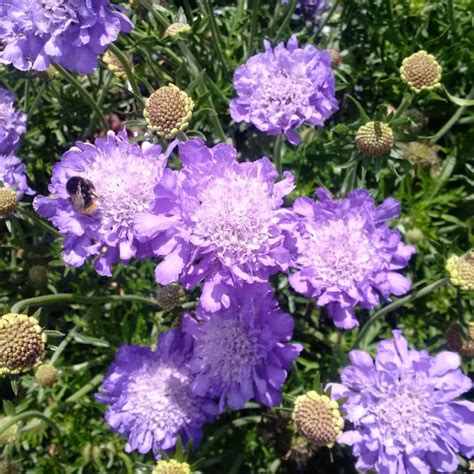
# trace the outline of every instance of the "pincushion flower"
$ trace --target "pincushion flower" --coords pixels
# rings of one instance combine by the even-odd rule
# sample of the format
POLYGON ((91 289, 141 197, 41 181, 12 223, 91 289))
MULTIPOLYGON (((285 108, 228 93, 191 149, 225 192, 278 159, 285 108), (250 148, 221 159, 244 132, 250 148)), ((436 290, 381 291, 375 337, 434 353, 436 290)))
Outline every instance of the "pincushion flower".
POLYGON ((377 207, 367 190, 355 190, 341 201, 333 200, 327 191, 320 188, 315 193, 321 202, 316 202, 306 197, 298 198, 294 204, 294 210, 299 217, 297 236, 293 265, 298 271, 290 276, 290 283, 296 291, 317 300, 318 306, 326 306, 337 327, 349 329, 359 325, 353 311, 356 305, 369 309, 378 305, 380 300, 379 293, 388 300, 390 294, 401 295, 407 292, 411 285, 409 280, 396 271, 406 266, 415 248, 402 242, 399 232, 389 229, 387 222, 399 215, 400 205, 395 199, 389 198, 377 207))
POLYGON ((116 40, 120 32, 130 32, 133 28, 131 22, 107 0, 0 0, 0 45, 4 45, 0 55, 0 63, 11 64, 18 69, 23 70, 33 69, 39 71, 46 71, 52 62, 57 63, 72 71, 87 73, 93 72, 98 67, 98 56, 104 52, 109 44, 116 40))
POLYGON ((185 447, 189 439, 197 446, 201 437, 203 423, 212 420, 217 412, 216 404, 208 398, 195 395, 191 389, 193 378, 187 365, 192 348, 192 341, 190 337, 182 334, 179 330, 171 330, 160 334, 157 351, 152 351, 149 347, 133 346, 121 346, 104 380, 101 394, 96 395, 97 400, 108 406, 105 417, 112 430, 127 438, 126 453, 136 450, 143 455, 152 450, 156 458, 160 458, 160 451, 169 450, 175 446, 179 435, 185 447))
POLYGON ((296 130, 305 123, 310 125, 321 126, 338 108, 335 92, 335 82, 331 67, 331 57, 327 51, 319 51, 311 44, 299 49, 296 36, 292 36, 285 46, 282 42, 273 49, 268 41, 264 41, 265 51, 253 56, 235 71, 233 81, 237 96, 230 102, 230 112, 233 120, 252 124, 261 131, 271 135, 283 133, 292 144, 300 143, 300 138, 296 130))
POLYGON ((281 389, 293 362, 302 350, 302 345, 287 343, 292 337, 294 322, 290 315, 281 311, 269 284, 245 284, 241 287, 233 288, 230 292, 230 307, 211 314, 199 306, 194 316, 184 314, 182 326, 184 332, 194 338, 194 349, 190 364, 191 370, 196 376, 192 388, 197 395, 211 395, 218 398, 221 411, 226 404, 233 409, 242 409, 248 401, 253 399, 267 406, 273 406, 281 402, 281 389))
POLYGON ((179 280, 187 289, 191 289, 204 280, 201 304, 208 310, 213 311, 230 304, 225 288, 243 281, 250 283, 267 281, 269 276, 288 268, 291 257, 286 245, 283 227, 292 212, 281 208, 284 198, 294 187, 292 174, 285 172, 285 179, 275 183, 278 174, 267 157, 253 162, 240 163, 236 160, 237 152, 232 146, 223 143, 208 149, 201 140, 191 140, 179 145, 179 154, 182 161, 182 169, 178 172, 166 169, 160 183, 155 189, 155 205, 150 211, 136 217, 135 226, 139 238, 145 243, 150 243, 155 255, 165 257, 155 271, 158 284, 166 285, 179 280))
POLYGON ((125 129, 116 135, 110 130, 105 138, 97 138, 94 144, 79 142, 63 155, 63 159, 54 166, 50 188, 51 197, 38 196, 34 202, 34 207, 38 214, 49 219, 65 237, 63 258, 66 264, 78 267, 82 265, 88 257, 98 256, 95 262, 96 271, 101 275, 111 276, 111 265, 118 260, 127 262, 134 257, 140 258, 149 254, 148 246, 137 241, 133 226, 133 221, 136 214, 146 211, 151 207, 154 200, 153 188, 160 182, 167 159, 167 154, 163 154, 160 146, 145 141, 141 147, 128 141, 125 129), (77 177, 88 180, 95 190, 97 209, 87 215, 71 203, 71 196, 66 188, 69 178, 77 177))
POLYGON ((7 154, 15 151, 18 147, 21 135, 26 132, 26 115, 17 109, 14 104, 15 100, 15 95, 7 90, 0 88, 0 154, 7 154))
POLYGON ((393 332, 394 339, 379 342, 375 362, 366 351, 354 350, 349 355, 352 364, 343 369, 341 376, 342 384, 331 384, 332 398, 346 397, 341 409, 346 411, 345 418, 353 425, 353 429, 345 432, 338 438, 338 442, 351 445, 354 454, 358 459, 356 467, 362 471, 374 470, 381 473, 415 474, 437 472, 454 472, 458 465, 457 453, 471 458, 474 454, 474 403, 457 398, 471 389, 472 381, 460 371, 460 355, 450 352, 443 352, 431 357, 426 351, 410 350, 401 332, 397 330, 393 332))

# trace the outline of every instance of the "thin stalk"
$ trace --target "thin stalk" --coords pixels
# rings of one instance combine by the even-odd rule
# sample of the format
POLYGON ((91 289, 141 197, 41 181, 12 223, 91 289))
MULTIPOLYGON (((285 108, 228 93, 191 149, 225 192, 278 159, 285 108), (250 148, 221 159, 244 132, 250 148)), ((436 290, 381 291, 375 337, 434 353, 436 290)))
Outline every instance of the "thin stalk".
POLYGON ((251 24, 249 41, 248 46, 248 57, 252 55, 254 46, 254 41, 256 33, 257 27, 258 17, 260 6, 260 0, 253 0, 252 10, 251 17, 251 24))
POLYGON ((397 109, 390 122, 391 123, 401 117, 411 104, 414 96, 410 93, 406 93, 403 97, 402 101, 397 109))
POLYGON ((338 6, 339 1, 335 0, 332 7, 321 23, 316 31, 312 37, 312 41, 314 41, 319 35, 322 31, 323 29, 329 22, 336 10, 338 6))
POLYGON ((129 62, 123 52, 113 43, 111 43, 108 48, 117 58, 121 64, 125 71, 127 79, 131 86, 133 91, 136 96, 141 97, 141 93, 137 83, 135 75, 129 62))
POLYGON ((283 138, 284 140, 283 134, 279 133, 277 137, 274 144, 273 155, 273 159, 277 170, 280 176, 282 176, 282 158, 283 138))
MULTIPOLYGON (((107 71, 108 72, 107 77, 105 84, 101 87, 101 93, 98 99, 97 103, 99 107, 102 107, 104 101, 109 91, 113 78, 113 74, 107 71)), ((83 135, 84 140, 91 135, 93 131, 96 126, 95 114, 94 113, 90 120, 89 126, 88 127, 83 135)))
POLYGON ((427 295, 437 289, 444 286, 449 282, 449 278, 445 277, 417 291, 397 300, 381 309, 373 315, 361 329, 354 344, 354 348, 357 348, 364 339, 371 326, 382 317, 391 312, 407 304, 427 295))
MULTIPOLYGON (((431 143, 435 143, 441 138, 456 124, 467 108, 467 106, 461 106, 445 124, 430 140, 431 143)), ((474 87, 473 87, 467 97, 468 100, 474 96, 474 87)))
POLYGON ((452 42, 456 44, 457 38, 457 31, 455 18, 454 9, 454 4, 453 0, 447 0, 449 22, 452 35, 452 42))
POLYGON ((103 375, 102 374, 98 374, 93 378, 85 385, 80 389, 70 396, 65 400, 66 403, 70 403, 75 402, 91 391, 95 389, 95 387, 101 383, 103 379, 103 375))
POLYGON ((41 99, 46 87, 46 83, 43 83, 40 88, 29 110, 28 111, 27 116, 29 122, 30 119, 32 114, 36 109, 41 99))
POLYGON ((108 129, 108 124, 104 117, 100 108, 94 99, 84 87, 80 83, 75 77, 58 64, 54 64, 54 66, 61 76, 69 82, 79 93, 97 115, 104 129, 108 129))
POLYGON ((286 14, 280 26, 275 35, 275 42, 277 42, 289 24, 292 16, 296 7, 297 1, 298 0, 291 0, 291 1, 286 12, 286 14))
POLYGON ((156 9, 153 6, 148 0, 139 0, 140 4, 153 14, 153 15, 158 21, 165 29, 169 26, 170 22, 156 9))
POLYGON ((48 423, 58 436, 60 435, 60 430, 52 420, 41 412, 33 410, 30 410, 14 416, 7 422, 3 424, 0 428, 0 435, 4 433, 8 429, 12 426, 21 421, 25 419, 32 418, 39 418, 48 423))
POLYGON ((135 295, 123 295, 95 296, 90 297, 66 293, 60 293, 58 294, 46 295, 22 300, 14 304, 11 308, 11 312, 19 314, 28 306, 41 306, 59 303, 86 304, 98 304, 110 302, 125 302, 123 301, 138 302, 153 306, 158 306, 158 303, 153 299, 135 295))

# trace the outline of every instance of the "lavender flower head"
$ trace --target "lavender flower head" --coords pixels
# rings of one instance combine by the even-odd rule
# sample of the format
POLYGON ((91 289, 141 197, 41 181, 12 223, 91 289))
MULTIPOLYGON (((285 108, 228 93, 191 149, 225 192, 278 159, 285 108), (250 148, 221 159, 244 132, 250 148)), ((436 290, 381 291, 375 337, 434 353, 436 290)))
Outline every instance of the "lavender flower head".
POLYGON ((192 388, 195 394, 218 397, 221 411, 226 404, 233 409, 241 409, 249 401, 253 399, 267 406, 273 406, 281 402, 281 389, 293 362, 302 350, 301 344, 288 344, 293 332, 294 322, 290 315, 280 311, 269 284, 257 284, 250 285, 245 284, 240 288, 233 288, 229 294, 231 303, 229 308, 211 314, 201 307, 196 310, 195 318, 188 314, 183 317, 182 330, 194 338, 194 346, 193 355, 190 362, 191 371, 196 375, 192 388))
POLYGON ((20 137, 26 130, 26 114, 16 109, 14 104, 15 100, 15 95, 7 90, 0 88, 0 154, 7 154, 14 151, 18 148, 20 137))
POLYGON ((116 135, 111 131, 103 138, 96 139, 95 144, 77 142, 54 167, 49 191, 53 196, 48 197, 38 196, 34 202, 34 207, 38 214, 49 219, 65 236, 63 257, 66 264, 78 267, 82 265, 88 257, 98 256, 95 262, 96 271, 101 275, 111 276, 111 265, 118 260, 127 262, 133 257, 141 258, 150 254, 148 246, 137 241, 133 226, 134 215, 149 210, 154 200, 153 189, 161 179, 168 155, 163 153, 160 146, 145 142, 141 146, 129 142, 125 129, 116 135), (81 210, 74 206, 66 186, 69 180, 75 176, 88 180, 95 189, 97 209, 92 212, 81 210))
POLYGON ((382 341, 378 346, 375 362, 367 352, 355 350, 349 354, 352 365, 344 368, 341 374, 342 384, 331 384, 333 398, 347 397, 341 408, 347 412, 345 418, 352 423, 354 429, 344 433, 338 438, 338 442, 351 445, 358 460, 356 467, 362 471, 374 470, 380 473, 414 474, 436 472, 454 472, 458 465, 457 452, 471 458, 474 454, 474 403, 457 398, 471 389, 472 381, 460 371, 460 355, 450 352, 443 352, 433 357, 425 351, 410 350, 399 330, 393 332, 394 339, 382 341))
MULTIPOLYGON (((328 5, 327 1, 323 0, 299 0, 296 5, 296 12, 302 15, 306 20, 319 22, 321 15, 328 9, 328 5)), ((289 4, 289 0, 282 0, 282 4, 287 5, 289 4)))
POLYGON ((101 394, 96 395, 97 400, 108 405, 105 417, 112 430, 128 438, 125 449, 127 453, 136 450, 143 455, 152 450, 156 458, 160 459, 160 451, 168 451, 176 445, 178 435, 182 438, 184 446, 190 439, 196 447, 201 437, 203 424, 212 420, 217 413, 217 406, 208 398, 195 395, 191 389, 193 377, 189 370, 188 361, 193 342, 190 337, 182 334, 179 330, 171 330, 160 335, 156 352, 147 347, 135 346, 121 346, 104 380, 101 394))
POLYGON ((104 53, 108 45, 117 39, 120 32, 129 32, 134 28, 126 16, 113 8, 109 0, 0 0, 0 42, 4 49, 0 53, 0 63, 11 64, 18 69, 44 71, 53 61, 72 71, 92 73, 98 66, 98 55, 104 53))
POLYGON ((337 327, 348 329, 357 326, 358 322, 354 315, 354 308, 358 303, 363 308, 369 309, 378 305, 380 300, 379 293, 388 300, 390 294, 401 295, 407 292, 411 286, 410 281, 396 271, 405 267, 415 251, 414 247, 403 243, 399 233, 389 228, 386 222, 400 215, 400 205, 394 198, 388 198, 377 208, 368 191, 364 190, 353 191, 342 201, 333 200, 327 191, 321 188, 316 191, 319 203, 305 197, 297 198, 293 207, 299 219, 293 265, 298 271, 290 276, 290 283, 296 291, 308 297, 316 298, 319 306, 328 306, 329 313, 337 327))
POLYGON ((238 163, 236 150, 231 145, 221 144, 209 149, 201 140, 191 140, 180 144, 179 151, 183 166, 179 172, 166 169, 160 183, 155 189, 155 205, 150 211, 136 217, 135 226, 140 240, 150 243, 155 254, 165 258, 156 268, 156 282, 166 285, 179 280, 187 289, 191 289, 204 280, 201 303, 206 310, 215 311, 230 304, 225 288, 243 281, 250 283, 267 281, 269 276, 289 267, 290 254, 286 247, 283 226, 291 211, 281 208, 284 196, 294 188, 293 177, 289 172, 281 182, 275 183, 278 174, 267 157, 253 162, 238 163))
POLYGON ((35 192, 27 185, 27 178, 25 174, 26 165, 21 162, 19 158, 12 154, 6 155, 0 154, 0 186, 15 190, 19 201, 22 198, 24 194, 31 195, 35 192))
POLYGON ((330 68, 331 60, 328 51, 319 51, 311 44, 299 49, 296 36, 292 36, 285 47, 284 43, 280 43, 273 49, 268 41, 264 41, 265 51, 253 56, 235 71, 233 81, 237 96, 230 102, 230 112, 234 121, 252 123, 257 129, 270 135, 284 134, 291 143, 296 144, 300 142, 300 138, 296 130, 305 123, 310 125, 321 126, 338 108, 335 92, 335 80, 330 68))

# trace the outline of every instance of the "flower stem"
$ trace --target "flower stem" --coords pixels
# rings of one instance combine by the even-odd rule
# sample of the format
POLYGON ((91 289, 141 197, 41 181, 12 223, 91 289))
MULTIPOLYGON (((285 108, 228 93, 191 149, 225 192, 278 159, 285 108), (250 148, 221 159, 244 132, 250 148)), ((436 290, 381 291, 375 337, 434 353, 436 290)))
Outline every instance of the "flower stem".
POLYGON ((391 312, 407 304, 420 298, 445 285, 449 282, 449 278, 445 277, 417 291, 397 300, 381 309, 372 316, 361 329, 354 344, 354 348, 358 348, 364 340, 371 326, 382 317, 391 312))
POLYGON ((339 1, 335 0, 332 6, 332 7, 319 26, 312 38, 313 42, 319 35, 322 31, 323 29, 329 22, 336 10, 338 6, 339 1))
POLYGON ((104 117, 100 108, 94 99, 84 87, 80 83, 75 77, 58 64, 54 64, 54 66, 61 76, 65 79, 75 88, 96 114, 105 130, 109 128, 108 124, 104 117))
POLYGON ((251 26, 248 47, 248 53, 247 57, 251 56, 253 52, 254 45, 254 41, 257 27, 258 16, 260 8, 260 0, 253 0, 251 19, 251 26))
POLYGON ((291 0, 290 4, 288 6, 285 17, 283 19, 281 24, 274 37, 275 39, 275 43, 277 42, 282 35, 286 28, 287 28, 297 4, 297 0, 291 0))
POLYGON ((97 304, 117 301, 118 302, 127 301, 138 302, 149 305, 158 306, 158 303, 153 299, 135 295, 115 295, 90 297, 66 293, 61 293, 57 294, 47 295, 25 299, 17 302, 11 308, 12 313, 20 314, 28 306, 41 306, 58 303, 97 304))
POLYGON ((452 39, 453 44, 455 44, 457 39, 456 22, 455 19, 454 8, 454 4, 453 0, 447 0, 448 14, 449 22, 451 31, 452 39))
POLYGON ((135 75, 133 71, 129 62, 122 51, 112 42, 108 47, 108 48, 116 57, 119 61, 124 69, 127 77, 127 79, 130 84, 135 95, 139 97, 142 97, 140 90, 137 83, 135 75))
POLYGON ((411 104, 413 99, 413 94, 409 93, 405 93, 403 97, 402 101, 397 109, 390 122, 391 123, 401 117, 411 104))
POLYGON ((279 133, 277 137, 274 144, 273 157, 274 162, 277 170, 280 176, 282 176, 282 162, 281 157, 282 159, 283 138, 283 134, 279 133))

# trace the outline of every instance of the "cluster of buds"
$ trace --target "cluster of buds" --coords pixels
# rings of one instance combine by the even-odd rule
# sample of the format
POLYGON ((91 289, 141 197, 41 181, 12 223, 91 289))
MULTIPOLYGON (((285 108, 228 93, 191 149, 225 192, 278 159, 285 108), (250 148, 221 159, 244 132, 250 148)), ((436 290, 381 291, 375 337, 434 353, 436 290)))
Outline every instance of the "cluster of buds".
POLYGON ((450 282, 455 286, 462 290, 470 291, 474 291, 474 250, 470 250, 467 254, 461 257, 454 255, 449 258, 446 263, 446 270, 448 271, 450 278, 450 282))
POLYGON ((0 346, 2 349, 0 352, 0 376, 5 375, 18 374, 29 370, 39 364, 44 352, 46 343, 47 337, 35 318, 24 315, 10 313, 0 317, 0 346))
POLYGON ((355 140, 357 150, 362 154, 374 158, 383 156, 389 153, 394 143, 394 139, 392 130, 386 123, 375 121, 371 121, 361 126, 357 131, 355 140))
POLYGON ((400 68, 401 79, 407 83, 410 89, 417 93, 421 92, 423 90, 431 90, 440 86, 442 70, 435 57, 423 50, 422 50, 404 59, 400 68))
POLYGON ((180 131, 184 131, 189 125, 191 119, 194 102, 188 95, 173 84, 162 87, 157 90, 146 100, 144 112, 144 116, 149 128, 165 139, 173 139, 180 131))
POLYGON ((318 447, 326 446, 332 447, 343 430, 344 422, 339 409, 338 403, 327 396, 318 394, 316 391, 310 391, 305 394, 297 397, 294 407, 292 416, 298 431, 308 440, 318 447))
POLYGON ((184 462, 179 462, 175 460, 171 459, 172 460, 162 460, 158 461, 152 473, 153 474, 191 474, 191 469, 190 465, 184 462))
POLYGON ((7 217, 15 211, 17 204, 17 196, 15 191, 9 188, 5 187, 0 187, 0 217, 7 217))

